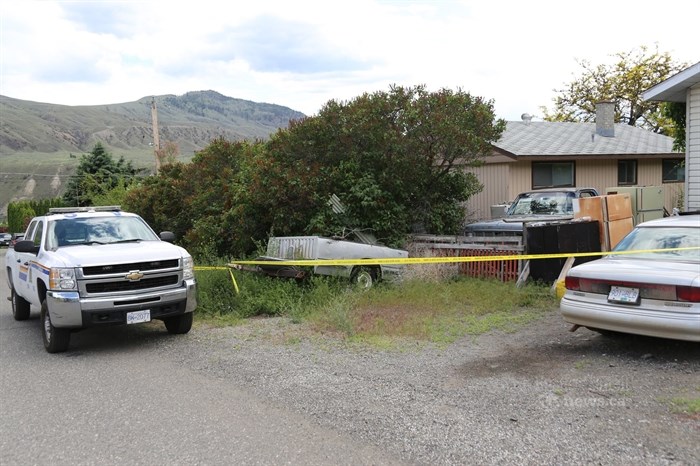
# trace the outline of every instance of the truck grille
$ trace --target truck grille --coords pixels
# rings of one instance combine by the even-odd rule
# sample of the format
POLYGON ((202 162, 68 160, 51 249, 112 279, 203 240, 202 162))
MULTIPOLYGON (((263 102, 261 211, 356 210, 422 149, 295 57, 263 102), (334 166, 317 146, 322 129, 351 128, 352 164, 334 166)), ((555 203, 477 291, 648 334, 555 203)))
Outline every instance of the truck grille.
POLYGON ((167 260, 121 264, 112 264, 99 266, 87 267, 83 267, 83 276, 89 276, 119 273, 127 273, 135 270, 142 271, 161 270, 159 269, 177 268, 179 265, 179 259, 171 259, 167 260))
POLYGON ((87 283, 85 286, 86 291, 91 294, 96 293, 107 293, 142 290, 147 289, 174 285, 178 283, 179 279, 178 275, 163 276, 143 279, 139 281, 119 281, 101 282, 87 283))

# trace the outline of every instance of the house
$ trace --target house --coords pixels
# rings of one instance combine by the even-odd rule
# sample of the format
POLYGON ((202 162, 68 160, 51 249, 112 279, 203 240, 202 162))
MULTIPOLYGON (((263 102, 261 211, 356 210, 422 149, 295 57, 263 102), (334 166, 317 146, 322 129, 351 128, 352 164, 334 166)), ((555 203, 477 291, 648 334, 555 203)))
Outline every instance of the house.
POLYGON ((664 191, 664 207, 670 213, 683 197, 684 171, 682 167, 683 153, 673 152, 673 139, 638 127, 613 123, 614 107, 613 102, 602 102, 596 108, 596 123, 548 122, 534 122, 526 113, 521 121, 510 121, 500 139, 494 145, 494 150, 481 167, 469 168, 484 185, 483 191, 470 199, 466 205, 468 221, 491 218, 491 206, 512 201, 518 193, 535 189, 555 187, 594 187, 603 195, 610 188, 621 186, 662 186, 664 191))
POLYGON ((685 200, 684 209, 690 211, 700 210, 700 61, 644 92, 642 96, 645 100, 686 103, 686 143, 685 166, 685 200))

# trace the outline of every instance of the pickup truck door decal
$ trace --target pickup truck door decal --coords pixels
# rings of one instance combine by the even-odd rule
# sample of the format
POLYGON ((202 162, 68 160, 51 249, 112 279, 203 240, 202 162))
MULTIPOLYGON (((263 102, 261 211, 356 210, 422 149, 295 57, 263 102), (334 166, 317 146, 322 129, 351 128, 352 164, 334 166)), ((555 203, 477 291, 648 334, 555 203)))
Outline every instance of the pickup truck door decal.
POLYGON ((26 282, 28 278, 28 267, 25 265, 20 265, 19 268, 19 279, 26 282))

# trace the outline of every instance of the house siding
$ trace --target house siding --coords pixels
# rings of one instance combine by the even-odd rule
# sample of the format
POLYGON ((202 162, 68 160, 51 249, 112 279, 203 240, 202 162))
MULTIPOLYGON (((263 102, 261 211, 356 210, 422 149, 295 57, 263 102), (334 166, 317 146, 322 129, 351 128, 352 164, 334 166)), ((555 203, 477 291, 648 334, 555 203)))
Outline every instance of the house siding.
MULTIPOLYGON (((589 161, 581 160, 576 161, 576 186, 581 187, 592 187, 596 189, 603 195, 608 188, 619 186, 617 182, 618 159, 589 161)), ((678 205, 679 198, 682 194, 683 183, 662 183, 662 159, 637 159, 637 182, 635 186, 662 186, 664 191, 664 206, 669 213, 678 205)))
POLYGON ((509 201, 513 201, 520 192, 532 190, 532 178, 531 161, 518 161, 511 166, 508 196, 509 201))
MULTIPOLYGON (((532 178, 531 161, 517 161, 511 162, 486 164, 481 167, 468 169, 484 184, 484 190, 470 199, 466 207, 468 221, 490 218, 490 206, 512 201, 520 192, 532 190, 532 178)), ((593 187, 601 194, 605 194, 607 188, 617 187, 617 173, 618 159, 575 160, 575 182, 577 187, 593 187)), ((662 186, 664 190, 664 206, 669 213, 678 205, 679 200, 683 195, 683 183, 662 183, 662 157, 652 159, 637 159, 637 186, 662 186)), ((700 177, 700 165, 697 169, 700 177)))
POLYGON ((686 109, 687 113, 686 144, 686 161, 685 174, 686 178, 685 191, 685 209, 691 211, 700 210, 700 85, 696 85, 688 89, 687 102, 686 109))
POLYGON ((505 202, 509 202, 514 198, 510 196, 508 189, 508 183, 510 167, 510 163, 490 163, 477 167, 469 168, 469 171, 475 174, 484 187, 481 193, 471 197, 466 204, 467 221, 471 221, 490 218, 490 206, 500 204, 505 202))

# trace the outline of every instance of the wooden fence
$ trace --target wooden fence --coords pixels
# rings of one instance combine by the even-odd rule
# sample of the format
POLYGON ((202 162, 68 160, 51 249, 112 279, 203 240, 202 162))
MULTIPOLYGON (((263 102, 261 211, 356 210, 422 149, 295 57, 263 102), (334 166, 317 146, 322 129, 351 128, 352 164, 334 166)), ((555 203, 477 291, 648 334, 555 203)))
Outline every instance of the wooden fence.
MULTIPOLYGON (((412 257, 450 257, 524 255, 523 237, 474 237, 452 236, 414 235, 408 248, 412 257)), ((516 281, 522 272, 523 261, 518 259, 505 260, 470 262, 459 262, 457 269, 459 274, 482 278, 496 278, 502 281, 516 281)))

